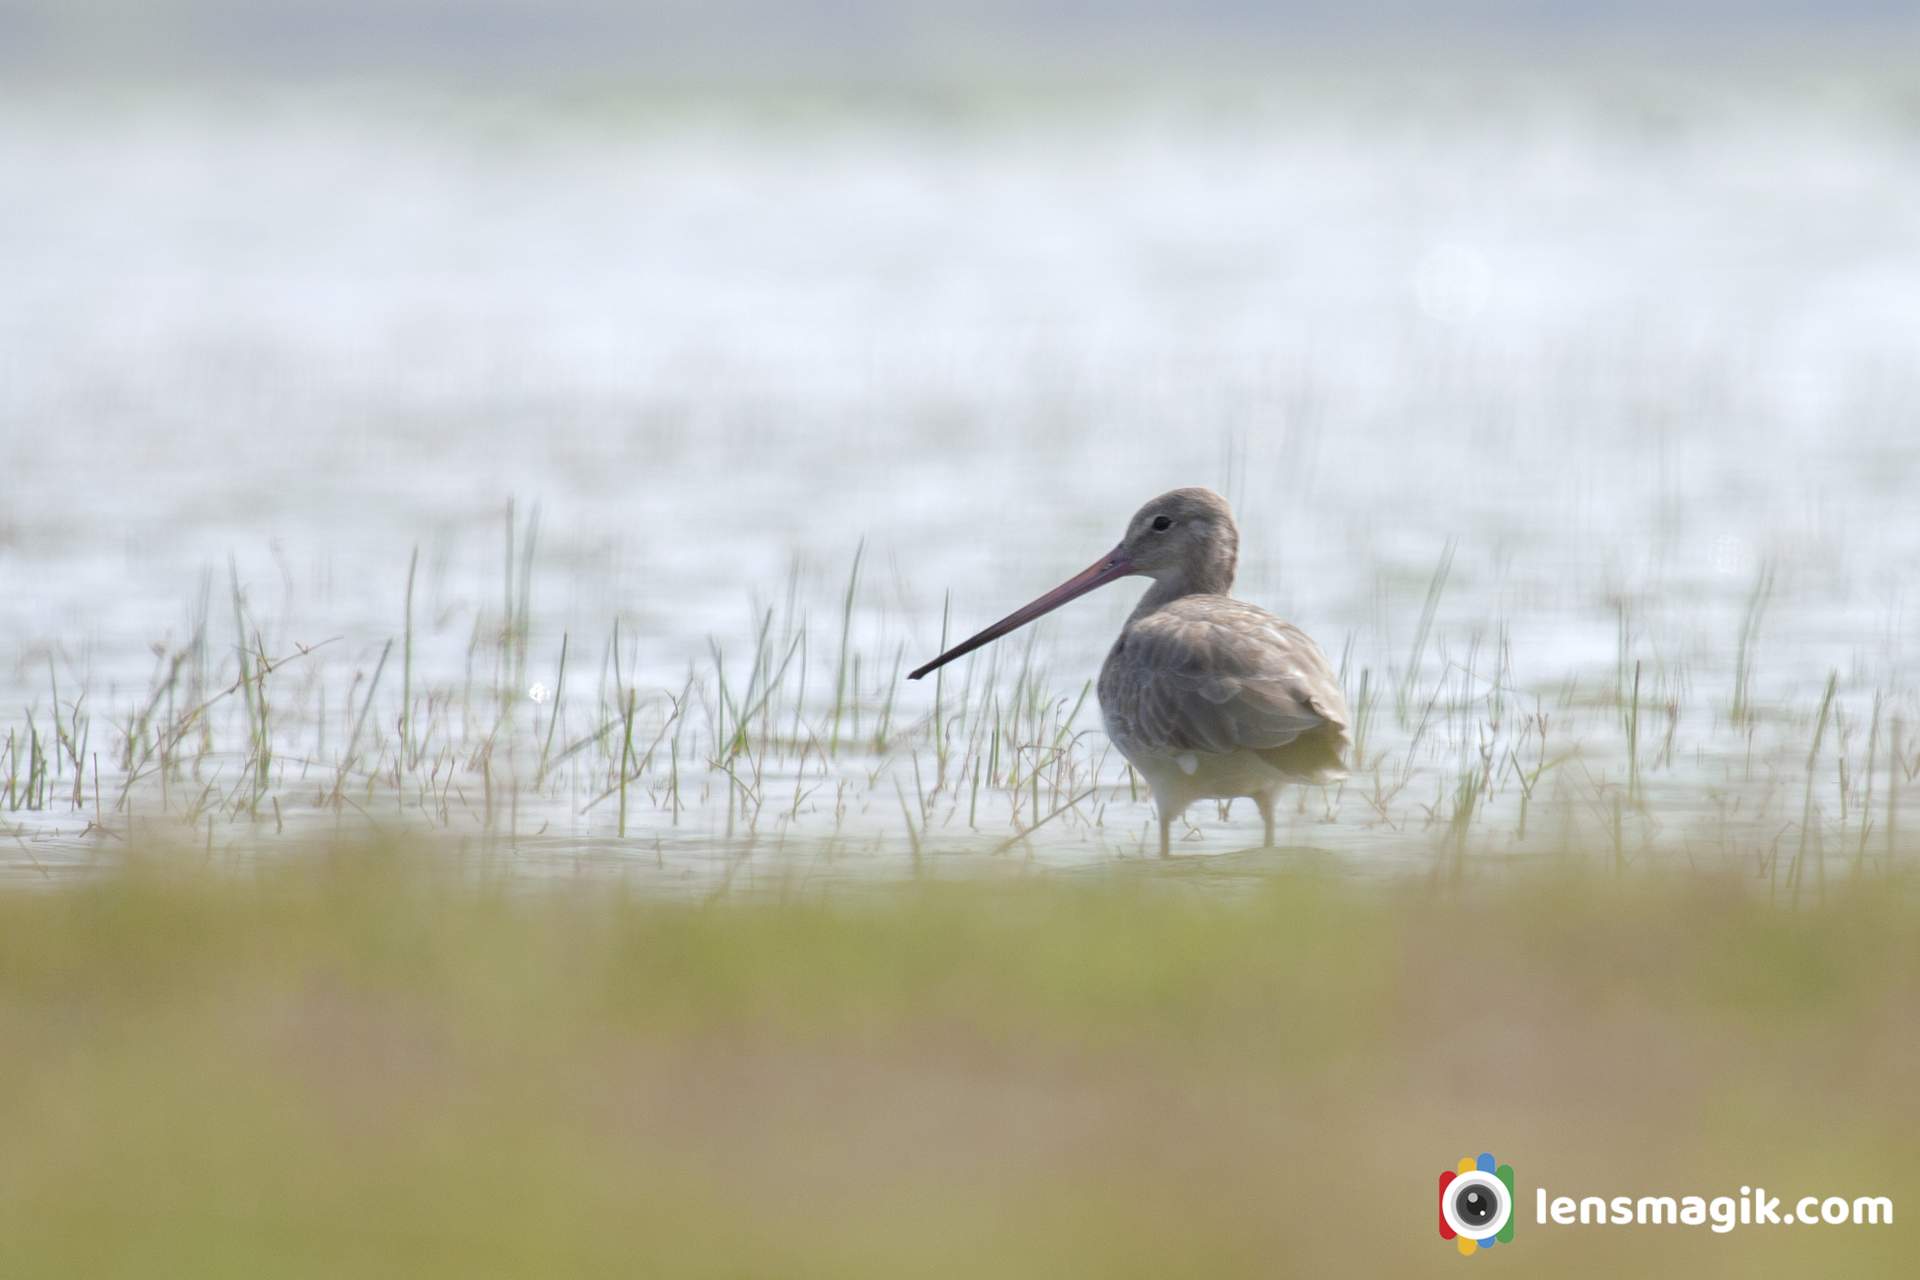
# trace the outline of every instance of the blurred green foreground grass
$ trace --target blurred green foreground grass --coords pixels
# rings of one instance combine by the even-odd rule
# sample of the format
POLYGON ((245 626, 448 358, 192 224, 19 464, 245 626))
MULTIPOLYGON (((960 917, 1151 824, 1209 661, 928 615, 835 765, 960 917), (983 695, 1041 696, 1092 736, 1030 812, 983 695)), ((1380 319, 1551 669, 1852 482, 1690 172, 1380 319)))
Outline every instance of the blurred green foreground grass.
POLYGON ((1426 883, 1362 887, 1273 867, 1222 887, 1188 871, 867 889, 826 900, 663 903, 602 883, 494 883, 424 850, 369 846, 215 875, 159 857, 72 887, 0 893, 0 1276, 1126 1275, 1683 1274, 1911 1274, 1920 1193, 1920 904, 1886 884, 1790 909, 1736 882, 1528 875, 1470 893, 1426 883), (1539 1227, 1533 1189, 1575 1195, 1733 1194, 1755 1182, 1778 1194, 1891 1195, 1895 1226, 1827 1228, 1539 1227), (1485 1148, 1518 1168, 1520 1217, 1514 1245, 1463 1261, 1435 1233, 1436 1173, 1485 1148))

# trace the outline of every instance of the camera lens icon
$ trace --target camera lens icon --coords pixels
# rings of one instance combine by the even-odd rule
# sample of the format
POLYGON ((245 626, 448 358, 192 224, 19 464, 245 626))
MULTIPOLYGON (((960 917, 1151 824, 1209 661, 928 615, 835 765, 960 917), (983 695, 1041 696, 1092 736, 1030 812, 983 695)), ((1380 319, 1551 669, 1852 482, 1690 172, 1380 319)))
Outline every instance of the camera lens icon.
POLYGON ((1452 1240, 1465 1256, 1496 1243, 1510 1242, 1513 1237, 1513 1166, 1497 1164, 1490 1152, 1479 1155, 1461 1160, 1456 1169, 1441 1173, 1438 1186, 1439 1232, 1443 1239, 1452 1240))
POLYGON ((1478 1171, 1457 1177, 1448 1189, 1444 1210, 1448 1223, 1458 1235, 1477 1237, 1496 1234, 1505 1223, 1511 1212, 1511 1200, 1504 1186, 1496 1178, 1478 1171))

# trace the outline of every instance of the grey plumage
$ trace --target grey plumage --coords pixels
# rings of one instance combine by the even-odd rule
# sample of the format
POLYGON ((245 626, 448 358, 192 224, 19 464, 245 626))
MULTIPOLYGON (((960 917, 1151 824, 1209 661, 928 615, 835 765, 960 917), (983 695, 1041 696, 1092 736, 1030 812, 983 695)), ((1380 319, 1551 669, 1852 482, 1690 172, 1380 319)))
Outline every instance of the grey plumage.
POLYGON ((1162 857, 1170 854, 1170 824, 1193 800, 1251 796, 1263 815, 1267 845, 1273 844, 1275 795, 1288 782, 1326 783, 1343 775, 1350 719, 1336 675, 1319 647, 1302 630, 1228 594, 1237 565, 1238 535, 1228 503, 1204 488, 1181 488, 1155 498, 1135 513, 1119 546, 1082 573, 915 671, 913 679, 1101 585, 1127 575, 1153 579, 1102 667, 1097 691, 1109 737, 1155 793, 1162 857))
POLYGON ((1274 763, 1299 759, 1301 775, 1321 780, 1339 770, 1349 723, 1335 675, 1317 645, 1300 629, 1255 606, 1225 596, 1197 595, 1180 598, 1129 622, 1102 669, 1098 692, 1111 737, 1146 750, 1271 753, 1274 763), (1323 748, 1320 759, 1295 749, 1310 744, 1323 748))

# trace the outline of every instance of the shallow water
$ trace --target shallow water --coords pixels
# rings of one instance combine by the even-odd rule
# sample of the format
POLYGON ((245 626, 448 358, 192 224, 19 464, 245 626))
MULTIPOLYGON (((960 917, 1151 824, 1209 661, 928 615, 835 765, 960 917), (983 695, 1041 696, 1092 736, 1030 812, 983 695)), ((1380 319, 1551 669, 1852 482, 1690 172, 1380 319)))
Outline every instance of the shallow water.
MULTIPOLYGON (((0 102, 0 583, 0 725, 15 780, 0 811, 19 875, 87 865, 148 830, 237 851, 279 832, 366 821, 450 829, 527 868, 603 867, 664 883, 789 882, 1014 862, 1060 867, 1141 856, 1151 825, 1086 705, 1061 729, 1135 594, 1125 585, 1079 603, 945 687, 949 776, 940 777, 932 688, 895 677, 940 648, 943 602, 963 635, 1086 564, 1146 496, 1188 482, 1225 491, 1242 519, 1241 594, 1307 627, 1371 700, 1360 770, 1340 791, 1302 796, 1284 837, 1365 876, 1577 845, 1633 858, 1727 859, 1768 873, 1878 849, 1920 752, 1912 667, 1920 464, 1920 133, 1895 84, 1829 96, 1760 81, 1687 88, 1585 78, 1392 97, 1270 91, 1220 105, 1174 93, 953 114, 853 108, 804 116, 686 102, 567 108, 445 95, 68 96, 20 91, 0 102), (269 774, 249 782, 253 713, 231 695, 127 786, 125 737, 182 651, 175 714, 236 680, 230 556, 256 656, 332 641, 267 678, 269 774), (1038 723, 1004 727, 1010 758, 968 786, 990 682, 1005 691, 1030 652, 1038 723), (769 608, 768 670, 805 634, 729 775, 716 765, 769 608), (632 687, 636 762, 665 724, 661 750, 629 784, 624 837, 616 809, 622 732, 593 741, 536 783, 539 759, 604 728, 632 687), (21 804, 30 732, 47 735, 57 704, 85 773, 53 746, 48 808, 21 804), (408 561, 418 547, 411 674, 417 757, 397 765, 408 561), (862 547, 842 681, 841 600, 862 547)), ((1245 805, 1227 823, 1196 806, 1186 852, 1243 849, 1259 830, 1245 805)))

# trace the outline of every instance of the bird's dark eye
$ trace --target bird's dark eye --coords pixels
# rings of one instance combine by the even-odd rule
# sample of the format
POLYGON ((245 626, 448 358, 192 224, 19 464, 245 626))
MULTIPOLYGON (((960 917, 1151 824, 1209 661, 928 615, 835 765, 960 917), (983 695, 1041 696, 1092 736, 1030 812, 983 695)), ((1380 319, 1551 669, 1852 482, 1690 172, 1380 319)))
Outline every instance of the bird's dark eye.
POLYGON ((1173 522, 1171 518, 1163 515, 1154 519, 1151 526, 1154 531, 1165 531, 1171 527, 1173 522))

